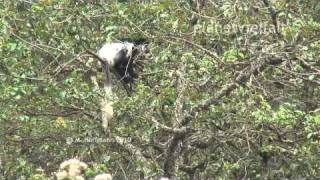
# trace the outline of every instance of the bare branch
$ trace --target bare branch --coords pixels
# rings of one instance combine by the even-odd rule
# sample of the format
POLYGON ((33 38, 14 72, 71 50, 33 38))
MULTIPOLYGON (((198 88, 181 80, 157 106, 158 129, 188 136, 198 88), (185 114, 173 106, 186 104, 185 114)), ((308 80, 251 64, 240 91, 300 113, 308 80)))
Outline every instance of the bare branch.
POLYGON ((188 132, 188 128, 183 127, 181 128, 172 128, 164 125, 160 123, 153 118, 152 117, 152 122, 156 124, 156 126, 167 132, 177 134, 186 134, 188 132))
POLYGON ((277 15, 278 13, 275 8, 274 8, 269 0, 263 0, 263 2, 268 9, 269 12, 272 20, 272 22, 275 27, 276 32, 280 37, 281 33, 280 35, 277 19, 277 15))

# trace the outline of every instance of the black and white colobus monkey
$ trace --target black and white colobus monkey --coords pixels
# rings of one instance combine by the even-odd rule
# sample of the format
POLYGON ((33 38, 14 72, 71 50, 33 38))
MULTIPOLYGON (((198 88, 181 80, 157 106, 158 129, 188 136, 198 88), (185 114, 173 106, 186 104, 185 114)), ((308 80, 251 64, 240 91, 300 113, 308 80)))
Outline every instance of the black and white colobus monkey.
POLYGON ((130 41, 127 39, 122 39, 122 41, 116 42, 105 43, 98 51, 97 55, 103 60, 108 63, 103 64, 106 73, 107 83, 111 84, 109 69, 111 69, 124 84, 124 85, 129 85, 129 89, 125 86, 126 90, 129 94, 133 92, 133 85, 138 76, 139 71, 141 71, 143 67, 142 63, 137 60, 141 59, 143 55, 147 52, 147 44, 145 40, 141 39, 130 41))

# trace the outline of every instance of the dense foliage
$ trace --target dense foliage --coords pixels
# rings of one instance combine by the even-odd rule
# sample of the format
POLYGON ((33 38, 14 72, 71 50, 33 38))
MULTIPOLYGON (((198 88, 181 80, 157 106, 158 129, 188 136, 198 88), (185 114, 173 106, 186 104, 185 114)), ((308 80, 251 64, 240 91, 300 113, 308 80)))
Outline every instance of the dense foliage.
POLYGON ((320 2, 316 0, 254 0, 250 1, 212 0, 105 1, 57 0, 5 0, 0 3, 0 142, 0 178, 15 179, 49 179, 64 160, 76 157, 90 165, 85 174, 88 179, 100 173, 107 172, 113 174, 114 179, 156 179, 163 176, 181 179, 297 179, 301 178, 314 179, 320 176, 320 111, 319 107, 320 91, 320 2), (129 97, 119 81, 113 78, 114 108, 116 115, 108 130, 102 130, 99 101, 103 94, 104 73, 96 59, 87 53, 87 49, 97 50, 106 41, 111 41, 123 37, 148 39, 150 52, 144 61, 145 67, 136 85, 136 92, 129 97))

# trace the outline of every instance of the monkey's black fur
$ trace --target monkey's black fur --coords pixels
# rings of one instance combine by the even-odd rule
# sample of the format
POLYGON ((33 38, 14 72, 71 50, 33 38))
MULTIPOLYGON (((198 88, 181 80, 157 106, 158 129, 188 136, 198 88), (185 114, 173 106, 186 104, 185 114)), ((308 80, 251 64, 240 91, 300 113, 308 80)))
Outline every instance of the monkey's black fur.
MULTIPOLYGON (((104 55, 109 55, 106 62, 105 61, 106 66, 104 66, 105 72, 109 72, 108 64, 110 66, 110 70, 114 73, 123 84, 127 92, 130 94, 134 91, 133 88, 134 83, 139 76, 139 72, 142 70, 143 66, 142 62, 140 61, 143 57, 143 56, 147 51, 147 41, 141 38, 139 39, 135 39, 123 38, 118 41, 114 43, 115 47, 121 47, 120 49, 116 48, 113 48, 113 43, 109 43, 106 47, 106 51, 111 50, 111 52, 104 55), (124 45, 119 45, 120 42, 124 45), (113 56, 113 52, 116 54, 113 56)), ((110 77, 106 76, 107 82, 111 83, 110 77)))

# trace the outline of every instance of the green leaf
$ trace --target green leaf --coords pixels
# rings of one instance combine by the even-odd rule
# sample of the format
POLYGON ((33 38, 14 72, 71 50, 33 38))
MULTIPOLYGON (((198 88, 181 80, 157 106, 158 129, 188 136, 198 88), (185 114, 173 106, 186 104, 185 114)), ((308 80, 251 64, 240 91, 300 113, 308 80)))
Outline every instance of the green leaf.
POLYGON ((307 78, 311 81, 313 81, 314 80, 316 76, 313 74, 314 75, 311 75, 307 78))

